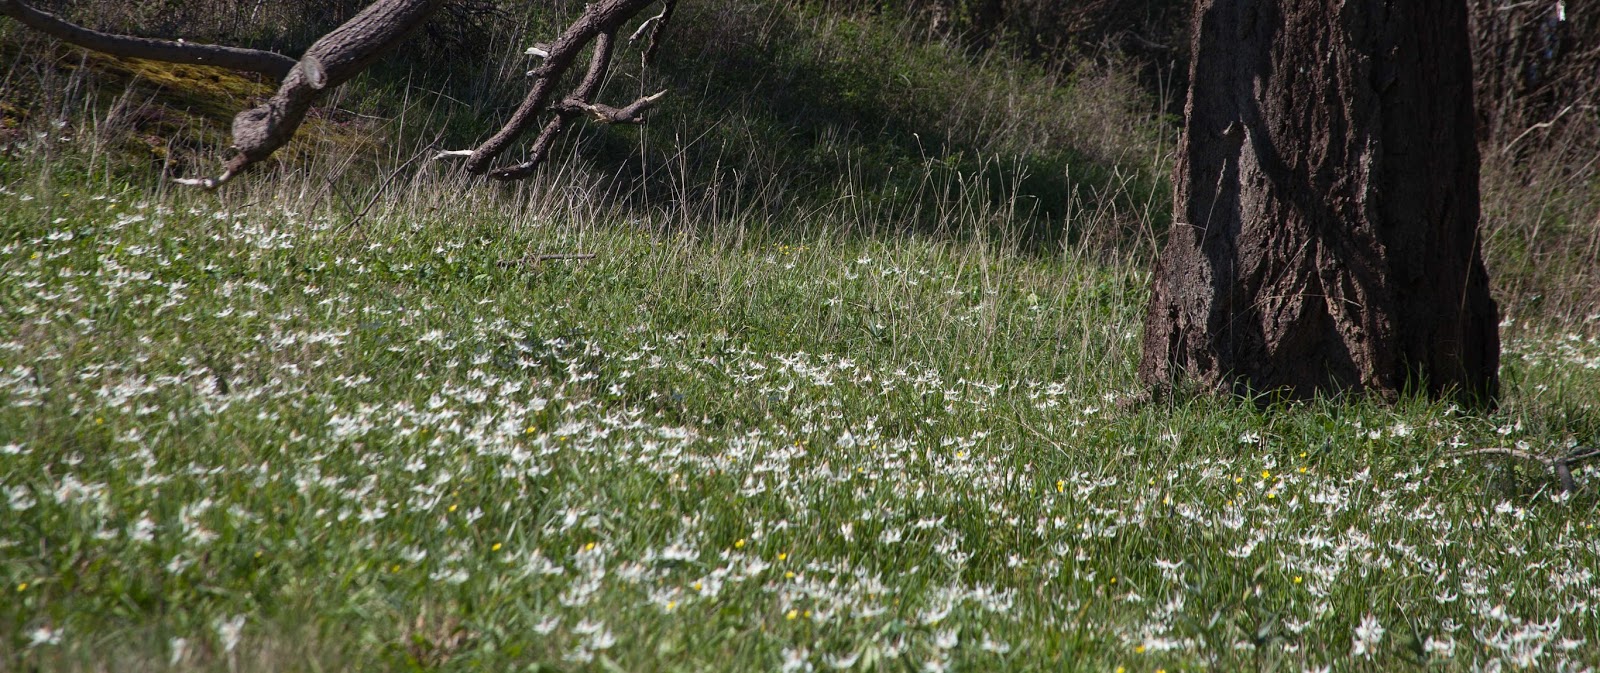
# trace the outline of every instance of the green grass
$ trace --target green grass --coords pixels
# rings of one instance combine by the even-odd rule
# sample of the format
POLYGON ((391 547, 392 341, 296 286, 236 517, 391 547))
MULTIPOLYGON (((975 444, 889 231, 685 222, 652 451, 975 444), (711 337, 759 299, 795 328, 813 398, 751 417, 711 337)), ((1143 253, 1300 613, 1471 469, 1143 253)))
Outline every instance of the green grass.
POLYGON ((9 670, 89 669, 112 664, 150 670, 755 670, 845 667, 873 670, 1165 670, 1469 668, 1495 661, 1598 665, 1594 469, 1579 473, 1583 494, 1558 498, 1548 475, 1497 459, 1445 459, 1451 448, 1524 444, 1543 453, 1600 441, 1600 341, 1518 327, 1507 333, 1507 400, 1499 415, 1475 418, 1414 399, 1392 409, 1357 400, 1271 408, 1205 398, 1129 407, 1146 272, 1065 255, 1041 258, 986 238, 980 219, 947 222, 952 236, 846 235, 850 208, 812 213, 808 235, 719 225, 693 231, 568 198, 544 183, 498 194, 422 173, 359 222, 286 175, 261 175, 219 196, 116 183, 61 140, 31 137, 0 163, 0 447, 0 583, 0 650, 9 670), (1386 630, 1370 659, 1351 659, 1355 631, 1368 616, 1386 630), (535 253, 594 253, 591 259, 507 265, 535 253))
MULTIPOLYGON (((644 129, 584 129, 540 177, 511 187, 470 183, 433 166, 389 176, 443 126, 453 144, 489 126, 446 96, 494 107, 516 97, 483 84, 526 65, 503 54, 476 79, 424 82, 403 100, 388 91, 416 73, 402 61, 344 89, 333 100, 382 121, 335 110, 278 163, 213 193, 174 190, 122 148, 129 138, 171 121, 149 90, 20 60, 0 86, 0 99, 27 100, 0 127, 0 670, 1172 670, 1460 670, 1600 667, 1596 468, 1584 467, 1570 496, 1539 468, 1504 457, 1450 458, 1455 449, 1513 446, 1544 454, 1600 444, 1600 341, 1588 323, 1521 305, 1507 326, 1502 409, 1479 416, 1413 398, 1392 408, 1356 398, 1284 407, 1196 397, 1139 405, 1135 368, 1150 253, 1163 226, 1165 135, 1113 67, 1062 76, 902 38, 905 28, 788 5, 727 1, 722 23, 689 13, 656 81, 623 69, 613 89, 671 83, 674 100, 644 129)), ((1536 232, 1509 228, 1491 237, 1491 264, 1523 279, 1547 252, 1536 232)), ((161 141, 214 163, 205 120, 161 141)), ((1541 203, 1527 194, 1485 208, 1504 227, 1541 203)), ((1547 230, 1583 224, 1564 210, 1547 230)))

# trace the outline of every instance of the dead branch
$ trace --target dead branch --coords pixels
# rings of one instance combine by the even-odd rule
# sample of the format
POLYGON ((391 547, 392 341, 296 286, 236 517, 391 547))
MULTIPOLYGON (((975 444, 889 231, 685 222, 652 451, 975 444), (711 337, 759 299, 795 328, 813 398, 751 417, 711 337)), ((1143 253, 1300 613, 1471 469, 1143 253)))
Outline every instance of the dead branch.
MULTIPOLYGON (((269 157, 292 139, 320 94, 349 80, 398 43, 444 5, 446 0, 375 0, 353 18, 316 41, 299 60, 271 52, 104 34, 74 25, 26 5, 22 0, 0 0, 0 13, 73 44, 105 53, 173 62, 200 63, 270 74, 282 78, 277 92, 263 104, 236 114, 232 124, 233 153, 217 177, 179 178, 177 183, 215 189, 269 157)), ((665 91, 640 98, 620 109, 595 101, 612 64, 615 39, 619 28, 657 0, 597 0, 551 45, 538 45, 528 53, 544 60, 531 74, 535 79, 524 101, 502 128, 476 149, 440 152, 433 159, 466 156, 465 170, 478 176, 490 172, 491 164, 547 111, 556 115, 544 125, 525 162, 491 172, 494 178, 509 180, 531 175, 572 120, 586 115, 602 123, 643 123, 646 112, 665 96, 665 91), (555 89, 579 56, 592 43, 594 48, 587 74, 568 96, 556 98, 555 89)), ((651 36, 645 60, 654 52, 660 34, 673 12, 676 0, 664 0, 664 9, 633 34, 651 36)))
POLYGON ((314 100, 324 91, 347 81, 397 44, 445 4, 445 0, 378 0, 313 44, 298 61, 272 52, 105 34, 83 28, 27 6, 20 0, 0 0, 0 13, 69 43, 104 53, 173 62, 205 64, 270 74, 282 79, 277 93, 262 105, 239 113, 233 120, 232 132, 235 152, 218 177, 176 179, 177 183, 214 189, 273 154, 294 136, 314 100))
POLYGON ((294 59, 276 52, 227 46, 189 43, 181 40, 174 41, 105 33, 73 24, 51 14, 32 7, 20 0, 0 0, 0 15, 8 16, 22 24, 75 46, 117 57, 137 58, 165 62, 214 66, 240 71, 262 73, 278 79, 286 77, 296 63, 294 59))
POLYGON ((574 114, 567 103, 572 100, 580 106, 592 105, 609 67, 615 34, 620 27, 657 0, 602 0, 591 5, 544 53, 541 65, 533 71, 534 82, 523 102, 501 129, 476 149, 466 163, 465 168, 469 173, 480 175, 490 172, 491 164, 533 125, 539 115, 548 110, 555 111, 558 117, 544 125, 528 160, 517 165, 493 171, 492 176, 499 179, 515 179, 529 175, 543 159, 550 146, 574 114), (572 96, 556 105, 551 104, 556 87, 564 74, 572 67, 578 56, 592 41, 596 46, 589 71, 572 96))
POLYGON ((657 15, 643 22, 629 38, 630 42, 636 41, 649 29, 649 36, 646 47, 642 55, 642 62, 647 66, 653 64, 660 42, 660 38, 671 18, 678 0, 664 0, 663 10, 657 15))
MULTIPOLYGON (((517 165, 497 170, 490 176, 503 180, 520 179, 532 173, 543 160, 556 139, 576 113, 558 109, 558 115, 546 124, 530 150, 529 159, 517 165)), ((573 93, 574 99, 584 101, 593 99, 598 93, 611 62, 614 46, 615 32, 603 32, 596 36, 590 64, 584 78, 573 93)))
POLYGON ((1557 456, 1551 457, 1522 449, 1503 447, 1486 447, 1459 451, 1444 454, 1444 458, 1463 458, 1482 455, 1504 455, 1537 463, 1549 471, 1554 472, 1560 481, 1563 492, 1573 492, 1578 488, 1571 471, 1571 465, 1584 460, 1600 457, 1600 448, 1579 448, 1557 456))
POLYGON ((641 98, 623 108, 616 108, 602 104, 593 103, 579 105, 581 109, 590 113, 597 122, 607 124, 619 123, 624 124, 638 124, 644 121, 643 113, 668 93, 664 90, 655 94, 641 98))
POLYGON ((335 87, 353 77, 398 43, 444 4, 444 0, 379 0, 314 43, 284 79, 276 94, 263 105, 238 113, 233 122, 234 149, 238 152, 225 164, 225 170, 219 178, 197 181, 204 187, 215 188, 255 164, 267 158, 291 139, 301 124, 312 103, 322 91, 335 87))
POLYGON ((554 254, 540 254, 530 255, 520 259, 508 260, 502 260, 496 263, 500 268, 510 268, 520 266, 535 266, 545 261, 581 261, 593 259, 597 256, 593 253, 558 253, 554 254))

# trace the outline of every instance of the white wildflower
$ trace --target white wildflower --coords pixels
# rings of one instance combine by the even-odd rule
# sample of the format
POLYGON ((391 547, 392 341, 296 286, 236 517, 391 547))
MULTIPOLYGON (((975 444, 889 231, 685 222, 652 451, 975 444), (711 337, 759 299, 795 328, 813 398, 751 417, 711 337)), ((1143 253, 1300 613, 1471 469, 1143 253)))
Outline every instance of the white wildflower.
POLYGON ((540 635, 547 635, 553 632, 560 624, 560 618, 557 616, 547 616, 538 622, 533 626, 533 630, 540 635))
POLYGON ((604 628, 591 635, 588 647, 593 650, 598 651, 602 651, 610 648, 616 644, 617 640, 609 628, 604 628))
POLYGON ((9 507, 14 511, 26 511, 35 505, 36 501, 32 496, 27 488, 22 486, 14 486, 5 489, 9 507))
POLYGON ((860 652, 858 651, 846 655, 838 656, 827 654, 822 655, 823 662, 835 670, 845 670, 853 667, 860 657, 860 652))
POLYGON ((986 634, 980 645, 980 649, 987 652, 1003 655, 1007 653, 1011 650, 1011 646, 1007 643, 993 640, 990 635, 986 634))
POLYGON ((238 644, 245 619, 244 615, 238 615, 226 620, 218 620, 214 625, 224 652, 232 652, 238 644))
POLYGON ((43 645, 58 645, 62 637, 62 630, 49 627, 50 626, 42 626, 29 632, 29 648, 37 647, 43 645))
POLYGON ((1384 634, 1385 630, 1378 621, 1376 617, 1369 613, 1363 617, 1362 621, 1356 628, 1353 640, 1352 657, 1370 656, 1374 647, 1380 643, 1384 634))
POLYGON ((795 673, 803 671, 808 672, 814 670, 814 666, 809 662, 809 651, 804 648, 784 648, 783 653, 783 662, 780 670, 784 673, 795 673))
POLYGON ((128 532, 129 540, 140 543, 149 543, 153 540, 153 536, 156 526, 155 522, 146 515, 142 517, 131 526, 128 532))

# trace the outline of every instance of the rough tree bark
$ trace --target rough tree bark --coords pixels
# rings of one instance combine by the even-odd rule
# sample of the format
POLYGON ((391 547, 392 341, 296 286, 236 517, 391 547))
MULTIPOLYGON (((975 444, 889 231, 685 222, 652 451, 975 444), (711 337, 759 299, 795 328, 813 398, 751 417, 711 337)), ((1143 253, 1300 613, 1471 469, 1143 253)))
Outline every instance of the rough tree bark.
POLYGON ((1498 392, 1498 319, 1480 252, 1478 170, 1466 10, 1461 0, 1195 0, 1190 95, 1175 175, 1175 223, 1155 272, 1139 376, 1159 392, 1188 380, 1204 388, 1241 394, 1277 391, 1295 400, 1350 391, 1393 399, 1408 388, 1477 405, 1492 405, 1498 392))
POLYGON ((444 4, 444 0, 379 0, 313 44, 283 79, 276 94, 264 104, 239 113, 233 120, 234 156, 228 160, 222 176, 187 182, 213 188, 268 157, 292 139, 312 104, 321 92, 349 80, 395 46, 444 4))

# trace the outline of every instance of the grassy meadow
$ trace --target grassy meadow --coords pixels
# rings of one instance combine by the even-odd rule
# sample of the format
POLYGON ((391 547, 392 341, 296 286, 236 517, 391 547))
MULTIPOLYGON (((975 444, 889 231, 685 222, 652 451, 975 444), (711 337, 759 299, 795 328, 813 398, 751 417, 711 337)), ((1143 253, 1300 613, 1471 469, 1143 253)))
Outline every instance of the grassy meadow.
MULTIPOLYGON (((1502 408, 1478 415, 1416 397, 1391 407, 1356 398, 1286 406, 1200 396, 1141 402, 1135 371, 1150 257, 1163 229, 1170 124, 1113 69, 1057 72, 965 56, 887 19, 841 18, 797 3, 766 14, 731 0, 741 35, 781 26, 785 49, 754 53, 715 39, 715 21, 691 18, 675 50, 721 50, 722 71, 760 71, 861 110, 841 126, 797 127, 792 104, 768 104, 709 84, 716 72, 649 75, 699 82, 643 129, 591 129, 571 139, 562 159, 525 184, 487 185, 409 158, 493 123, 465 116, 482 79, 454 78, 412 101, 382 95, 400 65, 351 84, 283 161, 212 194, 172 187, 167 174, 216 156, 217 113, 179 104, 114 71, 13 59, 3 92, 45 95, 26 115, 13 104, 0 141, 0 671, 796 671, 1591 670, 1600 667, 1600 470, 1585 464, 1572 494, 1531 461, 1451 453, 1500 446, 1549 455, 1600 443, 1600 340, 1593 309, 1507 294, 1502 408), (870 93, 869 67, 807 81, 808 67, 857 52, 882 52, 907 88, 870 93), (885 120, 851 93, 911 99, 885 120), (1008 106, 960 108, 978 90, 1008 106)), ((516 71, 510 38, 482 72, 516 71)), ((1497 270, 1538 259, 1522 245, 1497 270)), ((1530 285, 1538 270, 1505 271, 1530 285)))

